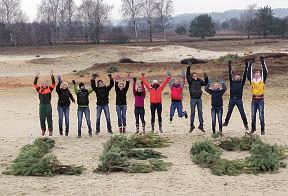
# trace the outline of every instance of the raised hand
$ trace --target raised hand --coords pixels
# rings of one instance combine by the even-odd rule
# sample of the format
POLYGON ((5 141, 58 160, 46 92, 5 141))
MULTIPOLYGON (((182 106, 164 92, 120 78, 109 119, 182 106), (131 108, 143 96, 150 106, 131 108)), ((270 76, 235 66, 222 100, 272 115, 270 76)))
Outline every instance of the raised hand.
POLYGON ((136 82, 137 80, 136 76, 135 78, 134 76, 133 81, 136 82))
POLYGON ((57 76, 58 82, 61 82, 62 80, 61 76, 59 75, 57 76))
POLYGON ((170 76, 172 75, 170 71, 168 70, 166 73, 168 77, 172 77, 170 76))
POLYGON ((40 76, 40 72, 37 72, 35 76, 36 77, 38 78, 40 76))
POLYGON ((229 67, 232 63, 232 61, 230 59, 228 62, 229 67))
POLYGON ((260 62, 263 64, 265 60, 266 59, 262 56, 260 56, 260 62))
POLYGON ((92 78, 95 80, 97 76, 98 75, 94 73, 93 75, 92 73, 92 78))
POLYGON ((205 72, 204 74, 204 78, 208 78, 207 74, 205 72))
POLYGON ((76 81, 74 80, 72 80, 73 85, 77 84, 76 83, 76 81))

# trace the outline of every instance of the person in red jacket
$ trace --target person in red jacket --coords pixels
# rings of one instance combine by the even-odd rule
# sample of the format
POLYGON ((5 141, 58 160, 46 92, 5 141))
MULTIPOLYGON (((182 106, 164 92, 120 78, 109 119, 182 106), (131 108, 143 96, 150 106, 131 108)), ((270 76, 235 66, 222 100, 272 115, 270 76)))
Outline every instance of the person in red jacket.
POLYGON ((145 75, 143 72, 141 80, 143 81, 145 87, 146 87, 150 94, 150 100, 151 120, 152 132, 154 132, 155 122, 155 118, 156 110, 158 115, 159 129, 160 133, 163 133, 162 126, 162 92, 165 87, 169 81, 171 77, 171 76, 170 72, 166 72, 168 76, 160 86, 159 82, 157 80, 153 80, 151 87, 146 80, 145 75))
POLYGON ((183 96, 183 90, 185 82, 185 72, 184 75, 182 73, 182 81, 176 80, 170 80, 169 87, 170 85, 171 93, 171 98, 170 115, 170 122, 172 122, 176 110, 176 108, 178 112, 178 116, 181 118, 185 116, 186 120, 188 117, 187 112, 185 111, 183 111, 183 106, 182 102, 183 96))

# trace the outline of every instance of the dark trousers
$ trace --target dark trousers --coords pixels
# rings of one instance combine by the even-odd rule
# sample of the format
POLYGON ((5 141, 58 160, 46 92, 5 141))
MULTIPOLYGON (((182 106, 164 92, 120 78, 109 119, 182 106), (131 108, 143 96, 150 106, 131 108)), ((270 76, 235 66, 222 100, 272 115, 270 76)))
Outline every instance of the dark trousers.
POLYGON ((145 126, 145 118, 144 120, 145 113, 145 109, 143 108, 135 107, 134 113, 135 115, 136 123, 136 127, 139 127, 139 119, 141 119, 142 125, 145 126))
POLYGON ((152 104, 150 105, 151 115, 151 125, 154 126, 155 124, 155 115, 157 110, 157 112, 159 125, 162 125, 162 104, 160 103, 156 103, 158 104, 152 104))
POLYGON ((260 100, 253 99, 251 105, 252 124, 251 125, 252 131, 256 131, 256 115, 258 110, 259 112, 259 116, 261 128, 261 131, 264 131, 265 130, 265 126, 264 109, 264 99, 260 99, 260 100))
POLYGON ((78 136, 81 136, 81 130, 82 126, 83 114, 85 115, 89 135, 93 134, 92 133, 92 129, 90 117, 90 109, 87 107, 79 107, 77 112, 78 122, 78 136))
POLYGON ((243 102, 241 98, 230 98, 229 103, 228 111, 225 119, 225 123, 227 123, 228 124, 232 114, 233 110, 235 106, 237 107, 239 111, 244 125, 248 125, 247 117, 246 116, 243 105, 243 102))
POLYGON ((99 133, 100 131, 100 123, 102 111, 104 111, 105 116, 106 118, 107 128, 108 132, 112 132, 112 130, 110 116, 109 106, 107 105, 97 105, 97 109, 95 110, 97 110, 96 123, 96 132, 99 133))
POLYGON ((202 100, 201 98, 197 99, 191 98, 190 102, 191 112, 191 125, 194 125, 195 114, 196 108, 197 106, 198 116, 198 117, 200 125, 203 125, 204 121, 203 119, 202 104, 202 100))
POLYGON ((170 108, 170 117, 171 119, 175 116, 174 115, 177 108, 178 115, 180 118, 184 117, 186 113, 184 112, 183 111, 183 106, 182 101, 178 101, 180 102, 172 102, 170 108))
POLYGON ((39 107, 40 124, 42 130, 45 131, 46 131, 46 119, 48 124, 48 129, 52 131, 53 129, 52 111, 52 107, 51 104, 40 104, 39 107))
POLYGON ((63 132, 63 121, 65 115, 65 128, 66 126, 65 132, 68 133, 69 131, 69 117, 70 107, 68 106, 69 107, 64 107, 58 106, 57 108, 58 112, 58 115, 59 119, 58 117, 59 131, 61 135, 63 132))
POLYGON ((212 129, 215 134, 216 128, 216 115, 218 119, 219 129, 221 132, 222 130, 222 120, 223 110, 222 106, 221 108, 213 108, 213 106, 211 110, 212 124, 212 129))

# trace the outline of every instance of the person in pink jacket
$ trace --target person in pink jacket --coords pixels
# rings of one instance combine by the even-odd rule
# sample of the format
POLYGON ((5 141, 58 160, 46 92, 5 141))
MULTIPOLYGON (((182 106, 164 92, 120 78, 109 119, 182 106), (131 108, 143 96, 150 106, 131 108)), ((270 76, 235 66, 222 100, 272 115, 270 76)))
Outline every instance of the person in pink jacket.
POLYGON ((143 82, 141 82, 141 86, 136 86, 137 80, 137 78, 133 78, 133 92, 135 100, 135 107, 134 111, 136 122, 136 134, 140 133, 139 132, 139 127, 140 125, 139 118, 141 119, 143 131, 143 134, 145 134, 145 124, 146 126, 145 117, 145 113, 144 102, 146 95, 146 93, 143 82))
POLYGON ((159 129, 160 133, 163 133, 162 126, 162 92, 165 87, 169 81, 171 77, 171 74, 168 70, 167 75, 167 76, 163 83, 160 85, 158 81, 154 79, 150 87, 149 83, 146 80, 145 75, 146 74, 142 73, 142 80, 145 86, 149 92, 150 94, 150 102, 151 118, 151 122, 152 132, 154 132, 155 122, 155 118, 156 110, 158 115, 159 129))
POLYGON ((181 118, 185 116, 186 120, 188 117, 187 112, 185 111, 183 111, 183 106, 182 102, 183 96, 183 90, 185 82, 185 74, 184 72, 184 76, 182 72, 182 81, 176 80, 170 80, 169 87, 170 85, 171 93, 171 98, 170 115, 170 122, 172 122, 176 110, 176 108, 178 112, 178 116, 181 118))

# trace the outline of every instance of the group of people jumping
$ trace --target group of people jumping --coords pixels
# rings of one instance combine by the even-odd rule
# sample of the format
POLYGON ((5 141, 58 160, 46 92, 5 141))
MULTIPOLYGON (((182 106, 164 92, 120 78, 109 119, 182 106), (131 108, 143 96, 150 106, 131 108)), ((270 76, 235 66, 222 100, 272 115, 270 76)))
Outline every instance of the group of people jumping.
MULTIPOLYGON (((253 67, 255 60, 246 60, 243 76, 232 71, 232 64, 230 60, 228 63, 228 71, 230 87, 230 97, 228 111, 224 123, 222 123, 223 107, 223 96, 227 90, 224 80, 216 81, 209 80, 208 76, 204 73, 204 80, 201 79, 196 72, 191 73, 191 65, 187 65, 187 70, 182 72, 181 79, 176 78, 172 79, 170 71, 167 72, 167 76, 161 84, 156 80, 152 80, 152 85, 148 83, 144 73, 142 73, 139 84, 136 77, 133 78, 134 112, 136 123, 136 134, 140 134, 140 124, 144 135, 146 130, 145 111, 144 103, 146 96, 145 87, 150 94, 151 126, 152 132, 155 132, 156 112, 158 118, 159 132, 163 134, 162 123, 162 92, 169 82, 171 100, 170 113, 170 122, 172 122, 176 109, 180 118, 184 117, 188 119, 188 114, 183 108, 183 90, 187 79, 189 87, 191 113, 190 120, 190 133, 195 130, 194 122, 196 107, 198 112, 199 124, 198 129, 205 133, 202 106, 202 87, 205 87, 205 91, 211 95, 211 109, 212 127, 213 133, 216 133, 216 118, 218 119, 219 131, 220 135, 222 135, 223 126, 228 126, 231 115, 235 106, 238 108, 245 128, 248 134, 253 134, 256 130, 256 114, 259 110, 259 114, 261 129, 261 134, 265 135, 264 104, 264 90, 268 72, 264 57, 260 57, 261 66, 261 70, 254 70, 253 67), (252 117, 251 129, 248 133, 249 127, 242 100, 243 90, 247 78, 250 83, 252 91, 251 113, 252 117)), ((97 80, 97 75, 93 73, 90 87, 86 88, 84 83, 77 84, 75 80, 72 81, 77 98, 78 112, 77 110, 78 124, 78 137, 83 136, 81 131, 82 125, 83 115, 85 115, 89 136, 93 135, 92 127, 90 118, 89 97, 95 91, 97 102, 96 113, 96 134, 100 134, 100 123, 102 111, 105 113, 108 133, 113 134, 112 130, 109 107, 109 93, 115 85, 116 99, 116 109, 118 120, 119 133, 126 133, 127 94, 130 86, 131 77, 129 73, 125 80, 122 80, 118 74, 114 79, 111 74, 107 74, 111 82, 107 85, 101 80, 97 80)), ((38 93, 40 102, 39 111, 41 131, 44 137, 47 129, 46 122, 47 120, 49 136, 53 136, 53 122, 52 117, 51 94, 55 87, 59 98, 57 107, 59 119, 59 134, 69 136, 69 115, 71 102, 76 102, 68 87, 68 83, 63 81, 60 75, 57 77, 58 81, 57 85, 52 71, 51 73, 51 84, 44 82, 38 85, 39 74, 37 74, 34 80, 34 87, 38 93), (65 132, 63 128, 63 122, 65 116, 65 132)))

